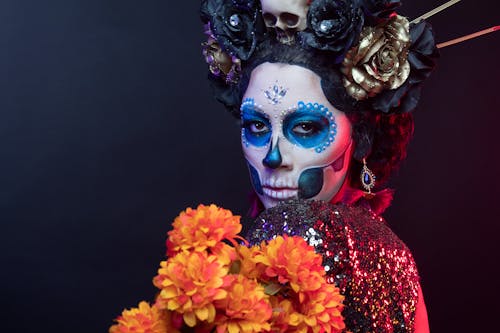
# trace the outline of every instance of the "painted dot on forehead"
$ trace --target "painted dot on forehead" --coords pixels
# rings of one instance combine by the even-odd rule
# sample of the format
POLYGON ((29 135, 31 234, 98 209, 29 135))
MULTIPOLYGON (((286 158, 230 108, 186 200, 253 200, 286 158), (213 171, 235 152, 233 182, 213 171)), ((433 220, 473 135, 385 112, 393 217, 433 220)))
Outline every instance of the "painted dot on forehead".
POLYGON ((240 111, 243 112, 249 108, 253 109, 256 104, 253 98, 248 98, 248 97, 244 99, 240 107, 240 111))
POLYGON ((249 143, 246 139, 246 134, 245 129, 243 126, 241 129, 241 137, 242 143, 246 146, 244 147, 249 147, 249 143))

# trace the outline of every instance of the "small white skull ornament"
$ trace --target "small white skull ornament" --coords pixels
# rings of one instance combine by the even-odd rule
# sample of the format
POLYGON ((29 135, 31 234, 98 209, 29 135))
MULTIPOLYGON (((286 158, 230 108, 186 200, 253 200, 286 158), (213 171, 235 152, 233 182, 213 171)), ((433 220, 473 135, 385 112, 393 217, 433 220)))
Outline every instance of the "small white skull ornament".
POLYGON ((310 0, 261 0, 262 13, 266 27, 270 30, 274 30, 277 40, 282 43, 289 45, 295 43, 295 35, 297 31, 301 31, 305 29, 307 25, 307 16, 310 0))

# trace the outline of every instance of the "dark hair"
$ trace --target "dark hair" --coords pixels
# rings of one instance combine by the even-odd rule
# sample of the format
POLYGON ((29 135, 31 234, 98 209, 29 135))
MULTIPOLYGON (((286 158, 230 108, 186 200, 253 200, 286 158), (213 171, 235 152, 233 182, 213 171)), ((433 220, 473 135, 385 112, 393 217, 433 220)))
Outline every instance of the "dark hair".
POLYGON ((324 94, 333 106, 347 115, 353 126, 353 139, 355 143, 355 148, 349 171, 351 186, 361 188, 359 176, 363 165, 362 160, 366 157, 366 162, 377 178, 377 187, 385 183, 392 171, 397 168, 401 160, 405 158, 407 146, 413 132, 413 116, 409 113, 398 113, 386 114, 370 109, 368 104, 357 101, 347 94, 342 82, 342 75, 328 53, 314 49, 305 49, 303 45, 297 45, 289 46, 269 39, 262 42, 249 60, 242 68, 241 79, 237 85, 223 85, 215 76, 211 80, 217 100, 223 103, 234 116, 239 117, 239 108, 242 97, 247 88, 252 70, 264 62, 277 63, 282 63, 301 66, 315 72, 321 79, 321 83, 324 94))

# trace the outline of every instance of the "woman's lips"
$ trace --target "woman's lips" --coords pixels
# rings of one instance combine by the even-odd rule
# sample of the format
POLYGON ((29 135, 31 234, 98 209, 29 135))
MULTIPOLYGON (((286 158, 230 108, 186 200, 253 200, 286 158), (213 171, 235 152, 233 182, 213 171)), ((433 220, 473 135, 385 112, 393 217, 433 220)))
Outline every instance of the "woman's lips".
POLYGON ((271 198, 281 200, 285 200, 290 199, 296 197, 298 193, 298 189, 296 188, 282 187, 277 187, 263 186, 263 193, 267 196, 271 198))

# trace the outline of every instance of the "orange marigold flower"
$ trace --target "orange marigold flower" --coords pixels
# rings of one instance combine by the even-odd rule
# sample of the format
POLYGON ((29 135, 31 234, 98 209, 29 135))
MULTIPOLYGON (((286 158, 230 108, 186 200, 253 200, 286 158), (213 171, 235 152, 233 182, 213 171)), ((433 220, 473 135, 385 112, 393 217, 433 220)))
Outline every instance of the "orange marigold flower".
POLYGON ((220 263, 226 266, 230 264, 233 261, 237 259, 237 253, 235 248, 224 243, 220 243, 215 246, 216 247, 211 248, 211 254, 216 255, 220 263))
POLYGON ((321 332, 334 333, 340 332, 345 328, 343 318, 341 314, 343 297, 336 286, 326 282, 324 269, 321 264, 322 256, 314 252, 314 248, 308 245, 302 237, 290 237, 285 235, 276 238, 266 243, 261 243, 262 253, 255 256, 253 260, 266 267, 259 279, 268 284, 268 289, 277 293, 271 300, 274 309, 272 330, 281 331, 289 331, 306 333, 317 333, 321 332))
POLYGON ((292 300, 283 297, 279 295, 275 296, 271 296, 270 299, 273 309, 272 325, 271 330, 274 332, 288 332, 293 331, 301 323, 302 319, 301 314, 297 311, 293 305, 292 300))
POLYGON ((180 332, 177 328, 172 325, 171 316, 170 312, 163 310, 161 310, 155 306, 151 306, 146 302, 139 302, 139 307, 128 310, 124 310, 121 315, 116 320, 117 324, 110 326, 109 333, 176 333, 180 332))
POLYGON ((303 238, 296 236, 290 237, 286 235, 277 237, 266 244, 262 242, 262 255, 256 256, 256 261, 266 266, 264 273, 261 277, 264 281, 268 281, 276 279, 281 285, 289 284, 293 291, 300 293, 307 291, 316 290, 320 288, 324 280, 325 272, 321 264, 322 260, 321 255, 315 253, 313 247, 309 246, 303 238))
POLYGON ((240 267, 239 274, 248 277, 246 278, 256 279, 260 278, 266 268, 266 266, 259 262, 258 256, 262 256, 263 254, 259 246, 247 247, 243 245, 239 245, 236 247, 236 251, 238 254, 240 267))
POLYGON ((171 256, 180 251, 187 251, 191 250, 198 251, 202 251, 223 245, 222 240, 227 240, 235 246, 237 240, 242 238, 236 235, 241 231, 240 217, 233 215, 231 211, 216 206, 212 204, 211 206, 200 205, 195 209, 189 208, 182 212, 173 222, 173 229, 168 233, 169 237, 167 241, 167 254, 171 256))
POLYGON ((319 290, 312 292, 307 292, 305 298, 301 303, 297 294, 292 292, 285 297, 281 295, 271 296, 271 302, 273 307, 272 332, 291 332, 314 333, 341 333, 345 328, 344 320, 341 314, 343 307, 342 302, 344 298, 339 292, 338 288, 326 282, 319 290))
POLYGON ((339 289, 334 284, 329 284, 325 282, 319 290, 307 293, 307 300, 299 305, 299 311, 301 314, 301 321, 297 327, 299 331, 316 333, 325 332, 329 333, 331 332, 335 333, 342 332, 345 328, 344 320, 341 314, 343 307, 343 303, 344 297, 339 293, 339 289))
POLYGON ((154 284, 161 290, 157 298, 157 303, 160 308, 164 308, 175 311, 182 314, 185 322, 189 327, 194 327, 198 320, 210 323, 214 321, 215 317, 215 308, 212 302, 225 298, 227 294, 225 288, 230 282, 230 277, 227 276, 228 270, 218 259, 216 255, 210 255, 205 252, 181 252, 167 261, 163 261, 157 275, 153 280, 154 284))
POLYGON ((219 309, 215 322, 217 326, 217 333, 223 333, 227 332, 234 333, 243 332, 247 333, 269 331, 270 327, 269 321, 272 315, 272 309, 267 296, 264 292, 264 288, 259 283, 252 279, 249 279, 241 275, 232 275, 232 284, 227 288, 228 293, 226 298, 215 302, 216 309, 219 309))

